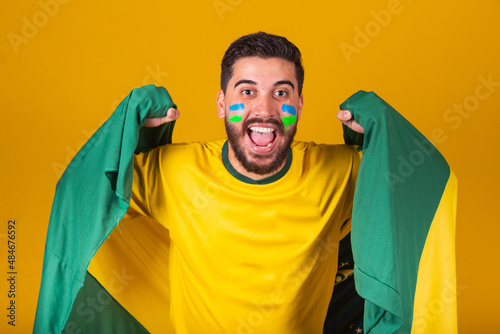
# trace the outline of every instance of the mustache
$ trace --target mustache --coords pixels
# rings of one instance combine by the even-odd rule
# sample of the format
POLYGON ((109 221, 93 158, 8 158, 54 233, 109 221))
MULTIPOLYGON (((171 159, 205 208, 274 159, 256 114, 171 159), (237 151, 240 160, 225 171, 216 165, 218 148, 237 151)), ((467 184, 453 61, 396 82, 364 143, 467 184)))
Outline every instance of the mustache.
POLYGON ((284 134, 285 130, 285 127, 282 121, 278 121, 278 120, 273 118, 269 118, 265 119, 260 117, 256 117, 254 118, 245 120, 243 124, 243 129, 248 129, 251 125, 255 123, 266 124, 270 124, 275 125, 280 134, 284 134))

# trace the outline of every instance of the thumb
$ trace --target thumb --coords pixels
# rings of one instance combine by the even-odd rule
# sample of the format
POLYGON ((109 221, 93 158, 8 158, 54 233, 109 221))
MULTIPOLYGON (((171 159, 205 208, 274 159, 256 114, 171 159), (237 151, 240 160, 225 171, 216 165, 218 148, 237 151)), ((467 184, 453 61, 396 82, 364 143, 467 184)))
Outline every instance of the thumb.
POLYGON ((343 123, 344 123, 352 119, 352 114, 347 110, 339 110, 336 115, 339 120, 343 123))
POLYGON ((339 120, 345 125, 354 131, 360 133, 364 133, 364 129, 354 120, 351 113, 347 110, 339 110, 336 115, 339 120))
POLYGON ((173 108, 170 108, 165 116, 159 117, 153 117, 145 118, 145 122, 144 125, 146 127, 156 127, 166 123, 171 122, 179 118, 180 117, 180 113, 177 109, 173 108))

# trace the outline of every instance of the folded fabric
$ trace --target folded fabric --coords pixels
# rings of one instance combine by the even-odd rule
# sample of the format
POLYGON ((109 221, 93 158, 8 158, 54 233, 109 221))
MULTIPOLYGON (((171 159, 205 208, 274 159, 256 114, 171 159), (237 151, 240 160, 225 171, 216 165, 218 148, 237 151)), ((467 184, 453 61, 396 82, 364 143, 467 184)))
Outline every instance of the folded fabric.
MULTIPOLYGON (((454 235, 456 202, 456 179, 438 150, 396 111, 375 94, 361 91, 351 96, 340 108, 350 110, 366 131, 363 137, 345 128, 346 144, 363 144, 363 154, 355 192, 352 226, 352 242, 356 288, 365 300, 365 333, 456 333, 456 312, 454 235)), ((107 121, 92 137, 74 158, 57 184, 47 236, 42 278, 34 329, 34 333, 60 333, 67 325, 69 315, 78 304, 74 302, 80 290, 100 290, 99 282, 86 272, 88 265, 98 248, 126 213, 130 199, 133 179, 133 155, 170 142, 174 123, 169 123, 157 128, 142 128, 145 118, 163 116, 170 107, 175 106, 165 88, 149 85, 132 91, 107 121)), ((111 324, 85 328, 87 321, 80 322, 74 332, 112 331, 123 333, 148 332, 137 322, 120 323, 121 316, 111 315, 102 309, 99 315, 111 324)), ((109 298, 107 304, 122 313, 127 312, 109 298)))
POLYGON ((120 104, 111 116, 95 133, 71 161, 57 184, 49 224, 46 241, 41 284, 33 332, 38 333, 59 333, 63 330, 77 295, 84 283, 89 262, 101 244, 127 211, 131 195, 133 176, 133 158, 134 152, 144 151, 170 142, 174 123, 168 123, 156 128, 142 128, 146 117, 163 117, 169 108, 175 106, 165 88, 148 85, 133 90, 120 104))
POLYGON ((365 333, 457 333, 455 249, 455 225, 457 186, 456 178, 443 157, 429 141, 393 108, 374 93, 359 91, 341 105, 340 110, 350 110, 354 118, 365 130, 364 138, 344 127, 346 144, 363 144, 363 154, 357 180, 353 208, 351 236, 355 267, 354 272, 356 291, 365 299, 364 320, 365 333))

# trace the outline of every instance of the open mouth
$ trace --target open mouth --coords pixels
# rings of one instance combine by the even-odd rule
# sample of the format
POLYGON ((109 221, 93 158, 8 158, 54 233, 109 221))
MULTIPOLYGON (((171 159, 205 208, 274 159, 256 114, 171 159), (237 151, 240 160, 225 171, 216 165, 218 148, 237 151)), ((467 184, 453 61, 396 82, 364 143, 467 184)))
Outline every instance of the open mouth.
POLYGON ((278 132, 276 128, 264 125, 265 126, 261 126, 254 125, 247 128, 247 133, 249 141, 253 150, 259 153, 266 153, 271 151, 275 144, 278 136, 278 132))

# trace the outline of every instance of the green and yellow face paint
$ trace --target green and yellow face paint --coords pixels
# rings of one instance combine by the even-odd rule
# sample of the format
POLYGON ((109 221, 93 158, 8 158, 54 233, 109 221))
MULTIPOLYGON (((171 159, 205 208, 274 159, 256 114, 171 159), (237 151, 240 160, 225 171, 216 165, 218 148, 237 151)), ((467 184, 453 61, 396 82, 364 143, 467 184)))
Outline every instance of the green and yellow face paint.
MULTIPOLYGON (((240 111, 244 110, 244 104, 242 103, 237 103, 239 104, 234 104, 229 107, 229 111, 240 111)), ((237 114, 234 114, 227 119, 231 122, 232 122, 236 123, 241 121, 242 120, 242 116, 237 114)))
POLYGON ((296 118, 296 108, 290 105, 284 104, 282 106, 282 110, 283 112, 291 115, 292 116, 284 116, 281 118, 283 122, 283 123, 286 127, 288 130, 289 125, 291 125, 295 123, 297 119, 296 118))

